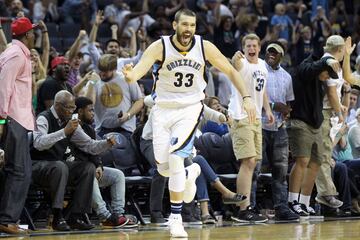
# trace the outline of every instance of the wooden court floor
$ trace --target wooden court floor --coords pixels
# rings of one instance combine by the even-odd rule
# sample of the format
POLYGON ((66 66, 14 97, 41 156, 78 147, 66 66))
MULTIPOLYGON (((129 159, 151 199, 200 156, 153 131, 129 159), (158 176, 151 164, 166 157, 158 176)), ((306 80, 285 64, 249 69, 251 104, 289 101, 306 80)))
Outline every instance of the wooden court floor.
MULTIPOLYGON (((242 240, 253 240, 257 239, 274 240, 284 239, 289 240, 310 240, 314 239, 318 240, 322 239, 326 240, 345 239, 360 239, 360 219, 355 220, 329 221, 316 222, 304 221, 299 223, 248 225, 236 225, 226 222, 221 226, 205 226, 186 228, 189 234, 189 239, 200 240, 219 240, 223 239, 242 240)), ((29 236, 17 237, 6 237, 6 239, 31 239, 54 240, 127 240, 152 239, 157 240, 170 239, 167 228, 158 228, 148 226, 144 227, 140 227, 136 230, 106 230, 92 231, 92 233, 74 233, 50 235, 39 233, 34 233, 29 236)))

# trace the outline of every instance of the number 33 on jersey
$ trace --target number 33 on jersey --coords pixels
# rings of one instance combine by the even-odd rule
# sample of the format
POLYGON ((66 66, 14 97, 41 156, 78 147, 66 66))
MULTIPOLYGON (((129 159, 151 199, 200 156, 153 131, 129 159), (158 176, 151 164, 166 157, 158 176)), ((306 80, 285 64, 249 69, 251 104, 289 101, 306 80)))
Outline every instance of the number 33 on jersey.
POLYGON ((205 77, 205 59, 202 39, 199 35, 195 35, 189 50, 185 53, 181 53, 180 51, 171 40, 171 36, 162 36, 163 52, 163 61, 159 67, 154 72, 155 81, 154 88, 156 96, 155 100, 157 104, 186 105, 197 103, 204 99, 204 90, 207 84, 205 77))

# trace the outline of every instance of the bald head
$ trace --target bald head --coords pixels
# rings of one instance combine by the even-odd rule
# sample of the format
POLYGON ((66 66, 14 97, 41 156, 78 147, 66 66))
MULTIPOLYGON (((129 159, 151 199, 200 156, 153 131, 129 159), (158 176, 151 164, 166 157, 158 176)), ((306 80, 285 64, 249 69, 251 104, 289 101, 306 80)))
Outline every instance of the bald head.
POLYGON ((54 107, 57 114, 60 119, 66 121, 70 119, 71 119, 72 114, 76 108, 75 103, 75 99, 73 95, 69 92, 65 90, 61 90, 55 95, 54 102, 54 107))
POLYGON ((68 91, 66 90, 62 90, 60 91, 55 95, 54 102, 57 103, 61 103, 65 104, 69 102, 74 101, 74 96, 68 91))

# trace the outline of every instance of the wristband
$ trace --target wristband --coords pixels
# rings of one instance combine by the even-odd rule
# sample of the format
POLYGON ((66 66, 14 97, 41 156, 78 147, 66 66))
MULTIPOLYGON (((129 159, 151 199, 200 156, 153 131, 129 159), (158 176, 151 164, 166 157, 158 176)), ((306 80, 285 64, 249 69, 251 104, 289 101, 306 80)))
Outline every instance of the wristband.
POLYGON ((6 119, 0 119, 0 125, 4 125, 8 122, 7 121, 6 119))
POLYGON ((249 95, 247 95, 243 97, 243 101, 244 100, 247 98, 251 98, 251 96, 249 95))
POLYGON ((347 90, 349 91, 344 91, 345 94, 347 94, 351 93, 351 90, 347 90))
POLYGON ((46 31, 42 31, 42 33, 48 33, 47 29, 46 31))
POLYGON ((270 102, 271 109, 274 110, 275 103, 273 101, 271 104, 270 102))

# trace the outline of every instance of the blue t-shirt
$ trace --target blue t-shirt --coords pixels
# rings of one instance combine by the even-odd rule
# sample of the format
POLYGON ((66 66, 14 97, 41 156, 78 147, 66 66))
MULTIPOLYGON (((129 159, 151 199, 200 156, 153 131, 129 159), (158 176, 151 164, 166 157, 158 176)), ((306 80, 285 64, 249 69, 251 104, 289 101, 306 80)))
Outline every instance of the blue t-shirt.
POLYGON ((279 38, 283 38, 287 40, 288 42, 290 39, 289 32, 289 28, 293 23, 290 17, 286 15, 281 15, 283 16, 278 15, 274 15, 271 19, 271 25, 274 26, 279 24, 280 26, 281 24, 281 29, 279 34, 279 38))
POLYGON ((208 132, 212 132, 218 134, 220 136, 221 136, 229 132, 228 127, 226 124, 219 124, 213 121, 210 121, 210 120, 206 122, 202 128, 202 133, 208 132))

